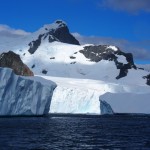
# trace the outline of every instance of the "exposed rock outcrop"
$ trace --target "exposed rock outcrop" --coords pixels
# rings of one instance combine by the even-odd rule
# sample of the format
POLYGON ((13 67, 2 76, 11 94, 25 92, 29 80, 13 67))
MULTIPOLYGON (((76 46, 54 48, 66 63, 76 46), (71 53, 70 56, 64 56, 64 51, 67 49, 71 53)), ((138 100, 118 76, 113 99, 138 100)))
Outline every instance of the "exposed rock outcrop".
POLYGON ((148 79, 147 80, 146 84, 150 86, 150 73, 149 75, 143 77, 144 79, 148 79))
POLYGON ((13 69, 14 73, 18 75, 25 76, 34 76, 33 72, 29 69, 27 65, 24 64, 20 58, 20 56, 11 51, 10 51, 6 53, 2 53, 0 56, 0 67, 4 67, 13 69))
POLYGON ((75 39, 75 37, 71 34, 70 33, 68 28, 67 25, 65 25, 61 20, 60 22, 59 20, 55 22, 58 24, 60 25, 58 26, 63 26, 57 29, 53 32, 53 36, 57 38, 60 42, 62 42, 70 44, 80 45, 79 41, 75 39))
POLYGON ((44 35, 39 35, 38 39, 34 41, 33 41, 28 44, 30 47, 28 51, 32 54, 35 52, 40 45, 41 44, 41 40, 43 36, 44 35))
POLYGON ((132 54, 130 53, 125 53, 121 51, 118 47, 105 45, 99 45, 97 46, 88 46, 84 47, 84 49, 79 51, 84 55, 84 56, 92 61, 97 62, 101 61, 102 60, 114 61, 117 69, 120 69, 120 73, 119 74, 116 78, 117 79, 119 79, 126 76, 128 72, 128 69, 135 68, 133 69, 137 69, 137 68, 134 63, 132 54), (118 60, 119 55, 120 56, 124 56, 126 60, 127 63, 123 63, 118 60))

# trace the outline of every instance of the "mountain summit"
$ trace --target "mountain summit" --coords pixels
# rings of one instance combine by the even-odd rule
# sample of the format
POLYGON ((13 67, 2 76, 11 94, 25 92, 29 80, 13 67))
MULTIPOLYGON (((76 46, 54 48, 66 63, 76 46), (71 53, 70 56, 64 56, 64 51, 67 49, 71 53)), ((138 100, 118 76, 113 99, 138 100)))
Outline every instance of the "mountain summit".
POLYGON ((45 25, 38 31, 36 33, 38 36, 31 42, 29 44, 30 47, 28 51, 32 54, 35 52, 42 42, 42 41, 46 41, 45 40, 49 42, 50 43, 56 41, 70 44, 79 45, 80 45, 78 40, 76 40, 74 36, 70 34, 69 30, 65 22, 61 20, 56 20, 55 22, 49 25, 45 25))

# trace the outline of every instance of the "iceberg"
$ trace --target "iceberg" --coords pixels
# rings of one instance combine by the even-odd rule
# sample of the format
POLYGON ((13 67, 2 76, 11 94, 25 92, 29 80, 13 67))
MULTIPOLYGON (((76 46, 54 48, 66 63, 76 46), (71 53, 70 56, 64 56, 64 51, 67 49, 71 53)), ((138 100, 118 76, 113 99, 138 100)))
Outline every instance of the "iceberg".
POLYGON ((102 95, 100 97, 101 108, 102 108, 106 111, 102 111, 101 114, 105 114, 122 113, 126 113, 137 114, 135 113, 142 114, 150 114, 150 93, 139 93, 141 94, 133 93, 109 93, 109 92, 102 95), (105 104, 107 105, 104 105, 105 104))
POLYGON ((1 68, 0 66, 0 116, 4 116, 21 115, 43 115, 48 114, 50 106, 52 95, 56 85, 53 81, 48 81, 39 77, 26 77, 15 75, 13 71, 11 69, 5 68, 1 68))

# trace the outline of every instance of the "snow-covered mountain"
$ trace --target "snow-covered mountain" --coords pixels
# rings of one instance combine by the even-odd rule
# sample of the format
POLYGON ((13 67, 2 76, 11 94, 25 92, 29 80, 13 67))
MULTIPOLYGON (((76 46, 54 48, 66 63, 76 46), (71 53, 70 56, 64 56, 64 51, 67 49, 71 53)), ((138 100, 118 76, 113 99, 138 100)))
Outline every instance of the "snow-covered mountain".
POLYGON ((69 33, 69 30, 65 22, 60 20, 56 20, 53 24, 45 25, 37 31, 20 38, 3 37, 0 42, 0 52, 11 50, 20 55, 22 60, 33 72, 37 76, 41 76, 46 79, 56 82, 57 88, 55 89, 50 108, 50 113, 91 113, 102 114, 106 112, 113 112, 104 100, 100 101, 99 100, 102 95, 108 92, 113 93, 124 93, 145 94, 150 93, 150 88, 147 84, 149 83, 149 79, 148 72, 142 69, 138 69, 134 63, 134 59, 131 53, 126 53, 122 51, 117 47, 112 45, 80 45, 78 41, 69 33))
POLYGON ((147 82, 142 77, 147 75, 147 72, 136 68, 136 66, 133 59, 132 54, 123 52, 117 47, 109 45, 101 45, 97 46, 93 45, 79 45, 79 42, 69 33, 69 29, 64 21, 57 20, 53 24, 45 25, 37 31, 21 38, 15 39, 17 38, 8 38, 8 42, 3 41, 3 42, 0 46, 0 50, 6 51, 11 50, 19 54, 24 63, 37 75, 43 75, 60 77, 77 78, 90 79, 106 81, 111 82, 135 84, 144 84, 147 82), (136 79, 132 77, 136 75, 136 79), (8 44, 11 43, 11 46, 8 44))

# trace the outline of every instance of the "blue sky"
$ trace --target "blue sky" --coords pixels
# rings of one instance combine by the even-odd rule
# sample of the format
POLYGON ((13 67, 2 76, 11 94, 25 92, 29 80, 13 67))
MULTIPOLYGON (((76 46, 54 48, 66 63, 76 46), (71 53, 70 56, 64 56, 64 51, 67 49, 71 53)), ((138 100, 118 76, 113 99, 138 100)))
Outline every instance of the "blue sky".
POLYGON ((126 51, 133 52, 137 62, 150 63, 150 4, 150 0, 0 0, 0 25, 7 25, 12 28, 16 29, 20 29, 24 30, 28 32, 33 32, 35 31, 45 24, 51 23, 57 19, 61 19, 68 23, 69 28, 72 33, 79 33, 79 36, 89 41, 93 42, 101 40, 100 43, 104 43, 116 44, 117 46, 121 46, 122 49, 126 51))

